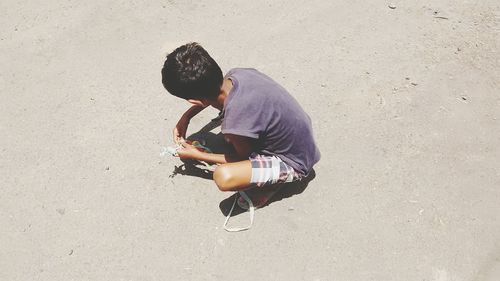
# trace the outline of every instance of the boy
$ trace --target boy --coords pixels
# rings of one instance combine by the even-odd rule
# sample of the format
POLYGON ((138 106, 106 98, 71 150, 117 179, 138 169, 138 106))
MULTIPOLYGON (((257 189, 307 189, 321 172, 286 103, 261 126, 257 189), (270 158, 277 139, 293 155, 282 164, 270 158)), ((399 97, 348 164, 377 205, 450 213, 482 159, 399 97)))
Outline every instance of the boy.
MULTIPOLYGON (((173 131, 174 141, 181 145, 176 154, 182 159, 192 159, 219 164, 213 173, 213 179, 221 191, 239 191, 253 186, 262 187, 281 183, 297 181, 308 175, 314 164, 320 160, 320 153, 314 142, 310 119, 297 102, 287 91, 270 78, 254 69, 232 69, 223 77, 221 69, 210 55, 197 43, 189 43, 179 47, 168 55, 162 70, 162 82, 167 91, 173 95, 186 100, 193 105, 181 117, 173 131), (202 152, 184 141, 185 136, 190 119, 207 107, 211 106, 222 111, 223 117, 221 130, 226 141, 234 147, 235 154, 214 154, 202 152)), ((265 201, 256 204, 263 205, 265 201)))

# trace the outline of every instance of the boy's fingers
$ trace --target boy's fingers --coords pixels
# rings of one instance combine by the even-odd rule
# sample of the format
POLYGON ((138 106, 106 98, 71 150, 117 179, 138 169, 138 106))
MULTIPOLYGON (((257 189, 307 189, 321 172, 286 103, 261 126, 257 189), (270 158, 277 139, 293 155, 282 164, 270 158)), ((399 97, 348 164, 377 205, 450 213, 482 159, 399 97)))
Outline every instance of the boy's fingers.
POLYGON ((178 143, 183 147, 181 148, 185 148, 189 146, 189 144, 183 139, 180 139, 182 140, 178 143))
POLYGON ((180 142, 181 148, 187 149, 190 148, 194 148, 194 146, 185 140, 184 139, 180 142))
POLYGON ((178 135, 175 135, 174 137, 174 141, 177 145, 181 145, 182 142, 185 141, 184 138, 178 135))

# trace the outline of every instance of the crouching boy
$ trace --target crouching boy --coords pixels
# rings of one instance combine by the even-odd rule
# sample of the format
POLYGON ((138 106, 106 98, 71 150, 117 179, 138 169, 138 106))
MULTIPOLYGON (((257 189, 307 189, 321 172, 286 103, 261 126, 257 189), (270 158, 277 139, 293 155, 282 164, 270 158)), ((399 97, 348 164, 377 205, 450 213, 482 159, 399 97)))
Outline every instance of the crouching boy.
POLYGON ((182 116, 173 131, 174 141, 182 146, 176 152, 181 159, 192 159, 219 164, 213 173, 213 178, 220 191, 237 191, 256 186, 262 188, 273 185, 301 180, 311 172, 313 165, 319 161, 320 153, 315 143, 310 119, 295 99, 281 86, 263 73, 251 68, 232 68, 224 77, 219 66, 206 50, 196 43, 190 43, 179 47, 168 55, 162 70, 162 83, 169 93, 188 101, 192 106, 182 116), (184 141, 185 136, 190 119, 210 105, 223 113, 221 130, 226 141, 234 147, 235 154, 213 154, 200 151, 184 141))

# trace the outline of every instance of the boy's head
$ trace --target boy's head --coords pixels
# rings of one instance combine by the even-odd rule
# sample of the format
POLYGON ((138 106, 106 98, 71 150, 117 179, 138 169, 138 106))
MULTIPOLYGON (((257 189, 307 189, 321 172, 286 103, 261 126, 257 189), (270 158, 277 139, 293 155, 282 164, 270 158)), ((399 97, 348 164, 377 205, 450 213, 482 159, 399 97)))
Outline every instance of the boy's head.
POLYGON ((162 70, 162 82, 166 90, 175 96, 185 99, 204 99, 211 100, 216 99, 219 94, 223 79, 222 71, 215 61, 202 46, 197 43, 189 43, 179 47, 172 52, 167 57, 162 70))

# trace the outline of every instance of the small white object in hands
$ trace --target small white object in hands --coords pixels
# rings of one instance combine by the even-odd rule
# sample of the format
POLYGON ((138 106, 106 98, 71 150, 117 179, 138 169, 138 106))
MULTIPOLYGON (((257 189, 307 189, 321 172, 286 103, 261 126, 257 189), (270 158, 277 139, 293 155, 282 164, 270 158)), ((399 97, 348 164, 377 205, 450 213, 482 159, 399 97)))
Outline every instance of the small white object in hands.
POLYGON ((169 146, 167 147, 162 147, 162 153, 161 151, 160 156, 164 156, 168 155, 176 157, 178 157, 178 155, 177 151, 180 147, 179 146, 174 148, 169 146))

